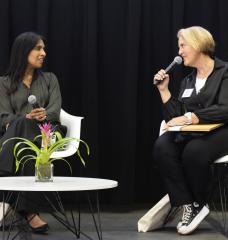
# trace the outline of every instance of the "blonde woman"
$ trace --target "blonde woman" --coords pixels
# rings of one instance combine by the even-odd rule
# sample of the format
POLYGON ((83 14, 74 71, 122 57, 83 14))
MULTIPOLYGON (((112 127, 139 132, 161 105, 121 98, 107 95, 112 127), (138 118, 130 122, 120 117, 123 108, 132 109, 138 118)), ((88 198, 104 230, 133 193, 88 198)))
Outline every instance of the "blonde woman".
POLYGON ((220 156, 227 154, 227 147, 224 143, 228 141, 228 128, 227 124, 228 120, 228 65, 214 56, 215 42, 210 32, 202 27, 195 26, 179 30, 177 35, 178 39, 179 54, 183 59, 184 65, 193 68, 192 72, 182 80, 178 98, 174 98, 169 89, 169 76, 162 68, 153 78, 158 82, 157 87, 163 103, 164 117, 168 126, 173 126, 187 124, 210 123, 224 123, 224 126, 209 133, 191 133, 167 132, 157 139, 154 148, 154 158, 159 169, 171 201, 171 205, 177 207, 182 206, 183 212, 183 216, 177 226, 178 233, 184 235, 189 234, 195 230, 203 219, 209 214, 209 209, 206 203, 209 184, 212 178, 210 165, 220 156))

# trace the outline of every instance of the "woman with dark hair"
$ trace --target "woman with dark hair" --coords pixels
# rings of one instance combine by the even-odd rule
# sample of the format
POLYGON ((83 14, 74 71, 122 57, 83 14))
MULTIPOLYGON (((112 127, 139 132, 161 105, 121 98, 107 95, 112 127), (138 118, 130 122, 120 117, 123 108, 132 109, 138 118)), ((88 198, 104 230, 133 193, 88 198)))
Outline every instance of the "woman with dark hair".
MULTIPOLYGON (((64 129, 60 124, 59 118, 61 107, 61 95, 57 77, 52 73, 45 73, 40 70, 43 64, 46 55, 43 37, 33 32, 26 32, 19 35, 15 40, 12 47, 10 62, 6 74, 0 78, 0 132, 1 134, 0 145, 6 140, 15 136, 33 140, 36 136, 40 134, 39 124, 45 121, 51 122, 64 136, 64 129), (33 108, 28 102, 28 97, 35 94, 39 107, 33 108)), ((24 193, 20 203, 19 209, 26 217, 33 232, 37 233, 46 232, 49 228, 47 223, 42 220, 38 214, 38 206, 34 203, 37 198, 36 193, 24 193)), ((15 175, 15 159, 13 153, 13 148, 16 141, 9 141, 2 149, 0 153, 0 176, 10 176, 15 175)), ((34 175, 34 162, 28 161, 18 175, 34 175)))

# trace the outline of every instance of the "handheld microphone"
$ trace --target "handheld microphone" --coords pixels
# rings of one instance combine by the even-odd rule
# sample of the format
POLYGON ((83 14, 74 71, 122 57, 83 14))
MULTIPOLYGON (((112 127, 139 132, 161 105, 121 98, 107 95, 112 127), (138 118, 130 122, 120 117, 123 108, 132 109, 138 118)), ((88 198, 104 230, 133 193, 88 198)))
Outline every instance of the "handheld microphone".
POLYGON ((36 108, 40 108, 40 107, 38 103, 35 95, 30 95, 28 98, 28 103, 31 104, 32 108, 35 109, 36 108))
MULTIPOLYGON (((166 73, 169 73, 176 65, 180 65, 181 64, 183 60, 182 61, 182 57, 178 56, 176 56, 173 61, 174 62, 171 62, 167 68, 165 70, 166 73)), ((154 83, 152 84, 157 85, 162 81, 154 79, 154 83)))

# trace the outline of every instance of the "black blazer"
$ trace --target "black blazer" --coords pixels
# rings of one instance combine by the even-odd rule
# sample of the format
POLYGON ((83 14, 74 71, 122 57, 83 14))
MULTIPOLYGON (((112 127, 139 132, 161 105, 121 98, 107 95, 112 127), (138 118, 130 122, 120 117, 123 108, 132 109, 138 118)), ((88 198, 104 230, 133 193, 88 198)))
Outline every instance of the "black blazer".
POLYGON ((204 86, 197 95, 196 92, 195 86, 196 78, 196 70, 194 69, 191 74, 190 74, 183 79, 181 84, 178 98, 172 97, 163 106, 164 118, 167 122, 174 117, 180 116, 187 112, 194 112, 199 119, 199 123, 228 123, 228 63, 215 58, 215 64, 214 68, 212 72, 208 78, 204 86), (186 89, 194 89, 189 97, 182 96, 186 89))

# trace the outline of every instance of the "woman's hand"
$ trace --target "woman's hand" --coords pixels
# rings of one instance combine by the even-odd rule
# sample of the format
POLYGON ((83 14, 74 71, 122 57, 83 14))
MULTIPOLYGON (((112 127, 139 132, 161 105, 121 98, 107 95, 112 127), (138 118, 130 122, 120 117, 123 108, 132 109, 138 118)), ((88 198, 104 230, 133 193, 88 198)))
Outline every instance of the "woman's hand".
POLYGON ((30 112, 31 113, 26 114, 26 118, 31 119, 35 119, 40 122, 45 120, 47 116, 46 115, 46 110, 43 108, 36 108, 34 109, 30 112))
POLYGON ((166 123, 166 125, 163 130, 167 130, 169 127, 181 125, 196 124, 200 123, 199 122, 199 118, 193 113, 191 113, 191 119, 190 121, 188 117, 183 115, 183 116, 176 117, 171 119, 171 120, 166 123))
POLYGON ((154 75, 154 82, 155 80, 159 83, 156 85, 159 91, 161 91, 168 90, 169 76, 162 68, 159 72, 154 75))
POLYGON ((187 117, 185 116, 181 116, 173 118, 168 122, 167 121, 167 126, 169 127, 173 126, 184 125, 190 124, 190 123, 187 117))
POLYGON ((156 85, 160 93, 161 97, 163 103, 165 103, 171 98, 171 94, 168 88, 169 80, 169 75, 167 74, 166 73, 162 68, 158 73, 154 75, 154 81, 158 82, 157 85, 156 85))

